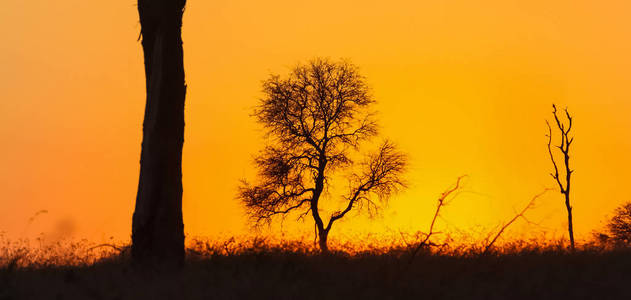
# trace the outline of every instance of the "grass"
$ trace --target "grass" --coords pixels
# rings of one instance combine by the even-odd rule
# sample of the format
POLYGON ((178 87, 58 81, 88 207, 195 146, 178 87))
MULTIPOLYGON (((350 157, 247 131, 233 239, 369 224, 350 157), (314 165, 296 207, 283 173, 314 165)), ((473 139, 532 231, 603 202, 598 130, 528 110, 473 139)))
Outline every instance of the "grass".
POLYGON ((127 247, 118 247, 121 252, 109 246, 95 247, 87 242, 66 244, 60 243, 36 247, 14 243, 0 247, 0 299, 332 299, 609 299, 629 299, 631 295, 631 249, 590 244, 582 246, 574 253, 567 252, 562 242, 544 244, 531 241, 519 241, 506 244, 491 254, 482 256, 481 247, 467 246, 424 249, 410 262, 409 247, 402 246, 362 248, 351 251, 340 251, 328 256, 319 255, 307 242, 270 242, 259 238, 241 244, 231 241, 214 243, 200 240, 193 241, 189 247, 186 265, 177 272, 137 270, 129 266, 127 247))

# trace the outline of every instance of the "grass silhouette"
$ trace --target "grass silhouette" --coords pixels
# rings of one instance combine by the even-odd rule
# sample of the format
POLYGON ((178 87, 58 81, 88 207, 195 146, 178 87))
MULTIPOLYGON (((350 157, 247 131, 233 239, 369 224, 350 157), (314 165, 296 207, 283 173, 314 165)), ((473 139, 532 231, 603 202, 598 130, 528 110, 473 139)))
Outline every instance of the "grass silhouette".
MULTIPOLYGON (((322 256, 312 244, 301 241, 286 241, 274 242, 259 238, 240 242, 233 240, 217 242, 194 240, 189 244, 185 266, 179 271, 135 269, 130 263, 128 246, 120 245, 92 245, 85 241, 44 245, 39 248, 26 245, 22 242, 6 243, 0 249, 0 299, 224 299, 247 298, 280 299, 366 298, 371 299, 532 299, 558 299, 629 298, 631 291, 627 288, 631 275, 631 248, 614 247, 593 242, 579 246, 575 252, 568 251, 565 241, 542 242, 530 241, 515 241, 506 243, 485 255, 483 244, 423 248, 409 266, 410 247, 403 245, 355 248, 352 252, 338 250, 322 256)), ((336 244, 335 249, 344 249, 344 245, 336 244)))

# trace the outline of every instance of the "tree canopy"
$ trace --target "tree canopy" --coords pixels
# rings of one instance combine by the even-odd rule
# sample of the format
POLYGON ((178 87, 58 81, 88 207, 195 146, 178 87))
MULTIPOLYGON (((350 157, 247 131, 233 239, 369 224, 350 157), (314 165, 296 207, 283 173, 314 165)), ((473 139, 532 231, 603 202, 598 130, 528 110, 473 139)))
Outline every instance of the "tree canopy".
POLYGON ((314 59, 308 63, 296 66, 286 78, 274 74, 263 82, 263 97, 253 114, 266 130, 269 143, 254 160, 259 173, 256 185, 244 181, 240 188, 239 197, 255 223, 270 222, 274 216, 297 212, 301 218, 311 213, 316 226, 322 251, 328 251, 326 243, 329 232, 334 222, 344 217, 356 207, 364 207, 370 210, 378 209, 378 201, 384 202, 394 193, 405 186, 402 176, 407 166, 407 157, 389 141, 384 141, 374 153, 363 155, 363 159, 355 159, 363 143, 376 136, 378 132, 373 107, 375 101, 367 84, 356 66, 347 61, 333 61, 326 59, 314 59), (348 175, 348 192, 340 197, 344 204, 325 221, 321 213, 319 203, 323 192, 330 185, 331 175, 342 170, 356 170, 348 175))

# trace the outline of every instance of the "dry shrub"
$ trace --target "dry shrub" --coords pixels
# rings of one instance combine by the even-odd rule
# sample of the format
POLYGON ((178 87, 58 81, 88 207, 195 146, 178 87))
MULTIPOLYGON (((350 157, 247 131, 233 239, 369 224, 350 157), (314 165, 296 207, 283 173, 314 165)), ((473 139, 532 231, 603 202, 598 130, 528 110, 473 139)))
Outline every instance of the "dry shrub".
POLYGON ((127 251, 127 247, 123 245, 107 244, 96 244, 85 239, 76 241, 74 240, 60 240, 50 243, 46 242, 44 238, 40 237, 32 241, 27 239, 10 240, 0 235, 0 268, 40 268, 63 266, 88 266, 106 260, 117 259, 125 255, 127 251))

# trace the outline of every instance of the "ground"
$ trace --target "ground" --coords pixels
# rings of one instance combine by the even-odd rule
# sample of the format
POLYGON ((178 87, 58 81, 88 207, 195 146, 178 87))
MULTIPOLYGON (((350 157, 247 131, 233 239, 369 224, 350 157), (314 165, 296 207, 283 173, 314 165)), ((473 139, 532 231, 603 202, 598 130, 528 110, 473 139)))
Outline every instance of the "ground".
POLYGON ((113 255, 95 262, 72 266, 52 264, 36 265, 5 264, 0 272, 0 299, 286 299, 556 299, 631 299, 631 249, 581 249, 574 253, 558 248, 524 248, 483 255, 473 252, 432 253, 422 250, 412 261, 409 249, 393 249, 387 252, 339 253, 323 256, 314 251, 260 247, 243 249, 236 252, 190 250, 185 266, 179 270, 141 270, 131 266, 125 254, 113 255))

